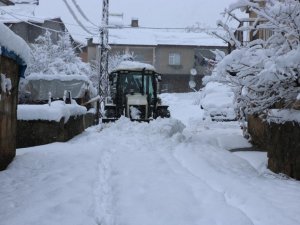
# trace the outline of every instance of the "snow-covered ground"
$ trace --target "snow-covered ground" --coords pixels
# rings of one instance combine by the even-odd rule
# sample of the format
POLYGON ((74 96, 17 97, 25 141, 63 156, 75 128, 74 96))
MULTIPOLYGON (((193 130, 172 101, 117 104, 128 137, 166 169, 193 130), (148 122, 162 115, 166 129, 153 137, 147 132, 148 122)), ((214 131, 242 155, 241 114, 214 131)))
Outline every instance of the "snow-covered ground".
POLYGON ((18 149, 18 154, 15 160, 6 171, 0 172, 0 225, 149 225, 212 225, 216 224, 241 225, 300 225, 300 182, 273 173, 266 169, 267 153, 257 152, 240 152, 232 153, 227 149, 250 146, 243 138, 237 122, 212 122, 207 119, 203 120, 204 114, 198 105, 193 104, 197 101, 197 93, 186 94, 163 94, 163 100, 169 104, 173 119, 158 119, 148 124, 144 123, 130 122, 125 117, 114 123, 90 128, 67 143, 57 143, 25 149, 18 149))

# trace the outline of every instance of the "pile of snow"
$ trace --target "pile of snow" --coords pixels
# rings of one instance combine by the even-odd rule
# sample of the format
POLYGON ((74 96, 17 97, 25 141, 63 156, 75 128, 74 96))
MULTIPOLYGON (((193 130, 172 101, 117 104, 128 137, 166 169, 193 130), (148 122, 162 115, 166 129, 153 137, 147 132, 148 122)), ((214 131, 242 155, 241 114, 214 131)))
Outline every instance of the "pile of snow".
MULTIPOLYGON (((2 46, 6 48, 8 50, 13 52, 17 55, 26 63, 28 63, 30 58, 30 49, 26 42, 20 37, 18 36, 6 26, 2 23, 0 21, 0 47, 2 46)), ((0 53, 1 55, 1 51, 0 49, 0 53)))
POLYGON ((62 101, 55 101, 50 104, 51 105, 46 104, 42 105, 18 105, 17 112, 17 116, 18 120, 39 120, 54 121, 59 122, 63 117, 65 123, 68 121, 71 116, 77 116, 84 115, 87 113, 87 109, 85 107, 77 105, 74 101, 70 104, 66 104, 62 101))
POLYGON ((171 117, 174 118, 178 119, 187 126, 193 126, 194 123, 195 125, 195 121, 202 121, 204 118, 204 110, 200 108, 199 104, 195 104, 201 96, 202 95, 198 92, 192 92, 188 93, 164 93, 159 96, 162 100, 163 105, 169 105, 169 109, 171 112, 171 117))
POLYGON ((159 118, 150 122, 149 124, 147 123, 134 122, 132 121, 128 118, 122 116, 117 122, 118 123, 108 124, 102 124, 103 128, 110 128, 118 130, 123 130, 128 128, 125 127, 130 127, 130 131, 128 130, 129 134, 132 133, 139 133, 142 129, 142 133, 148 135, 157 135, 161 137, 171 137, 176 134, 178 133, 182 133, 185 127, 185 126, 180 120, 174 119, 165 119, 159 118))
POLYGON ((300 112, 299 110, 289 109, 272 109, 268 111, 267 120, 267 121, 277 123, 283 123, 287 121, 292 121, 300 123, 300 112))

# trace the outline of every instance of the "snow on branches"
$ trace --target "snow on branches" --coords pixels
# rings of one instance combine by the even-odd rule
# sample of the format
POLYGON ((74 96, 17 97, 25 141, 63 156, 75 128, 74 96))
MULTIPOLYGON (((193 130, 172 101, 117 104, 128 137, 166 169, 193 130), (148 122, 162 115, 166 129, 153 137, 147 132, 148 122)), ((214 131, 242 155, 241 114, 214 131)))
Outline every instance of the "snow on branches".
MULTIPOLYGON (((242 0, 232 5, 225 12, 230 16, 231 12, 241 7, 243 8, 247 7, 249 12, 257 15, 248 27, 243 27, 237 28, 243 31, 247 30, 254 35, 259 32, 269 33, 260 39, 255 37, 251 42, 244 43, 232 36, 232 33, 227 35, 232 38, 230 43, 235 43, 235 49, 221 60, 214 71, 211 79, 230 83, 235 87, 237 104, 238 107, 244 109, 246 113, 260 113, 267 109, 274 107, 275 104, 281 102, 286 107, 290 107, 295 100, 300 91, 300 27, 300 5, 299 1, 293 0, 277 1, 279 0, 270 0, 263 4, 254 3, 250 0, 242 0)), ((227 32, 231 31, 226 25, 221 23, 227 32)))
POLYGON ((83 62, 76 54, 71 42, 70 35, 67 33, 59 36, 57 43, 53 43, 50 32, 46 31, 44 35, 39 36, 36 40, 36 43, 32 45, 32 59, 28 67, 26 72, 28 75, 32 73, 54 74, 79 75, 85 75, 89 76, 91 70, 89 64, 83 62))

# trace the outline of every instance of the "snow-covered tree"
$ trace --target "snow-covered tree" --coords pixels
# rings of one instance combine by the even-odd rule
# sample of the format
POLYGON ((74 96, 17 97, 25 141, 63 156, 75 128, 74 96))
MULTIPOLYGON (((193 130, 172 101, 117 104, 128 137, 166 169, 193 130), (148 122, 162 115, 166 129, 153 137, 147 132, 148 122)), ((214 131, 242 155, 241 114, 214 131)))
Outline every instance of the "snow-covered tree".
POLYGON ((246 44, 237 39, 231 29, 225 23, 219 22, 219 24, 226 30, 229 43, 236 48, 219 63, 214 71, 212 79, 224 82, 228 82, 235 87, 237 104, 238 107, 244 109, 246 113, 260 113, 269 108, 274 106, 274 104, 280 102, 287 108, 295 100, 300 90, 299 86, 300 58, 300 5, 299 1, 293 0, 284 0, 286 1, 272 0, 266 1, 265 4, 256 3, 250 0, 240 0, 228 8, 226 12, 229 17, 233 15, 234 10, 247 8, 249 12, 256 14, 257 18, 248 26, 240 26, 237 31, 250 31, 254 33, 264 30, 273 33, 266 40, 260 39, 253 40, 246 44))
POLYGON ((67 33, 60 35, 57 44, 53 43, 51 38, 51 34, 48 30, 42 35, 36 39, 36 43, 32 45, 32 59, 30 63, 26 72, 27 74, 36 73, 47 74, 49 75, 54 74, 77 75, 85 75, 90 76, 91 70, 89 64, 83 62, 76 54, 71 42, 70 35, 67 33))

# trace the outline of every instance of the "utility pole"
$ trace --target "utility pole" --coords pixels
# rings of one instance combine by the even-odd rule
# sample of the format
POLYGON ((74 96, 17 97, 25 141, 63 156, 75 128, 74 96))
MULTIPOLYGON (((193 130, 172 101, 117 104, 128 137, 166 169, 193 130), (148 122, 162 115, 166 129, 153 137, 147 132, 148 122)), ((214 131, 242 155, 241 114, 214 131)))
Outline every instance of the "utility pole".
POLYGON ((108 41, 108 33, 109 11, 109 0, 103 0, 102 9, 102 18, 100 32, 100 37, 99 58, 99 76, 98 89, 98 93, 101 97, 102 101, 99 102, 98 101, 97 112, 97 119, 99 123, 100 115, 100 105, 103 100, 104 101, 106 96, 107 97, 108 97, 110 92, 109 88, 108 67, 108 52, 109 48, 108 41))

